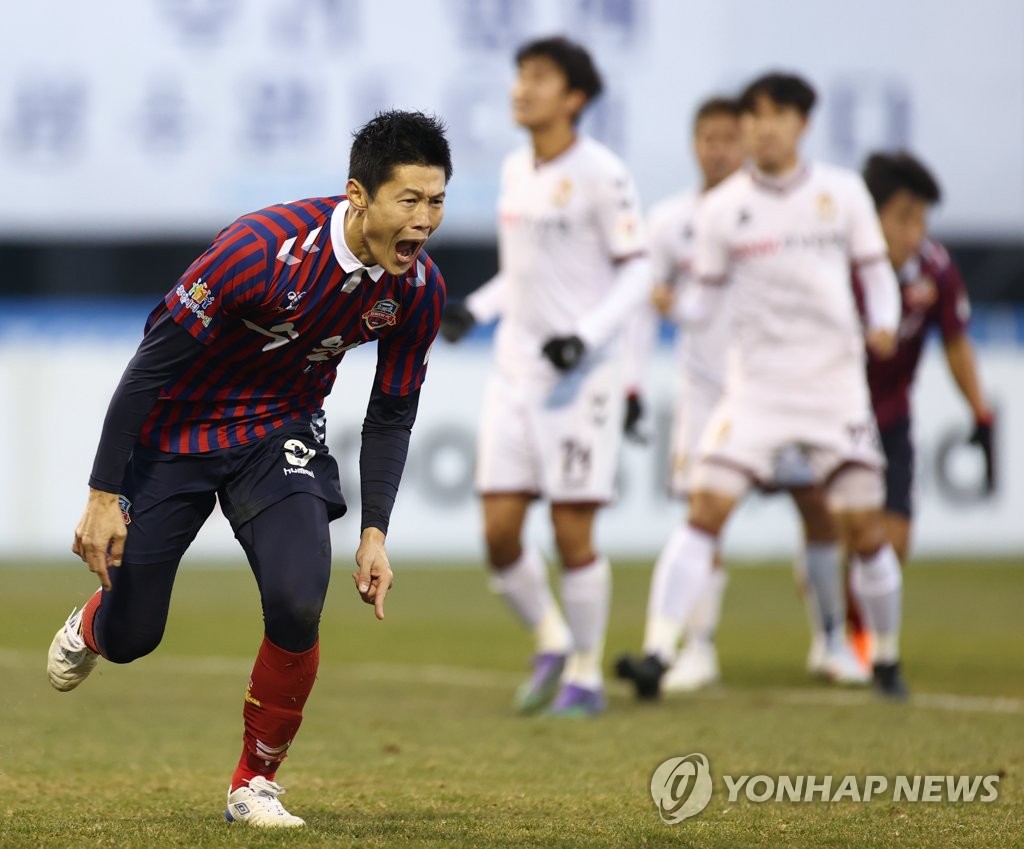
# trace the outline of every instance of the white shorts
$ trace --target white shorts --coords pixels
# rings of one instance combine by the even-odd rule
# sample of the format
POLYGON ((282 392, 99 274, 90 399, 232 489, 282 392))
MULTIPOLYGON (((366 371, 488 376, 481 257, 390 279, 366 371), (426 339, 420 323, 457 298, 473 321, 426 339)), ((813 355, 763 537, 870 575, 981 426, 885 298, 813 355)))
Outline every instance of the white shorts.
POLYGON ((623 426, 625 393, 619 361, 605 358, 548 381, 513 380, 498 370, 492 373, 486 386, 477 457, 476 486, 480 494, 523 493, 545 498, 553 502, 606 502, 612 499, 623 426))
POLYGON ((690 492, 692 475, 697 461, 702 435, 722 395, 722 388, 711 381, 691 376, 684 376, 680 388, 672 427, 668 489, 671 496, 677 498, 687 498, 690 492))
POLYGON ((885 462, 873 414, 868 410, 849 409, 806 411, 787 409, 784 404, 739 403, 725 395, 715 410, 702 437, 699 452, 701 463, 709 462, 729 466, 747 474, 757 485, 796 486, 816 483, 825 484, 841 467, 853 464, 883 471, 885 462))

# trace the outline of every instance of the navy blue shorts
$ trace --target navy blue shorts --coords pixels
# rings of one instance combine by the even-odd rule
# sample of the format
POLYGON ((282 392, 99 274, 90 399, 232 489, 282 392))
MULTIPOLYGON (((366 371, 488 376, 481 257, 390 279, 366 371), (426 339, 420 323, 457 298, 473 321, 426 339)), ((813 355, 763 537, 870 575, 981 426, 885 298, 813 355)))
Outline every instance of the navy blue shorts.
POLYGON ((179 559, 211 513, 217 499, 237 536, 239 528, 263 511, 292 494, 305 493, 316 495, 327 505, 328 522, 345 514, 347 508, 341 490, 338 466, 325 444, 315 439, 308 424, 296 422, 252 443, 200 454, 174 454, 140 446, 135 447, 122 487, 121 504, 128 526, 124 560, 128 563, 149 564, 179 559))
POLYGON ((898 514, 910 519, 913 514, 912 494, 914 463, 914 451, 910 436, 910 421, 902 420, 880 432, 881 443, 887 461, 886 478, 886 497, 885 508, 887 512, 898 514))

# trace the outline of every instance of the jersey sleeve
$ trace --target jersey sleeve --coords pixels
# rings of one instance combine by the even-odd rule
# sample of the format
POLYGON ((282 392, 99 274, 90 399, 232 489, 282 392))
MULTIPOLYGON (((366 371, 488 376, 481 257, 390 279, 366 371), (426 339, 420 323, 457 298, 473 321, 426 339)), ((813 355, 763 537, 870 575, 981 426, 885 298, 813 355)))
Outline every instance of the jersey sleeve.
POLYGON ((887 259, 888 253, 885 240, 873 201, 860 175, 853 175, 849 185, 849 220, 848 239, 850 261, 856 266, 887 259))
POLYGON ((939 290, 938 307, 938 321, 943 339, 948 342, 957 339, 966 332, 971 314, 971 308, 965 284, 958 268, 950 258, 940 278, 937 282, 939 290))
POLYGON ((638 195, 633 180, 623 165, 616 163, 599 176, 594 187, 597 219, 599 228, 612 259, 621 259, 647 252, 647 240, 638 195))
POLYGON ((376 375, 376 386, 383 394, 405 396, 421 388, 424 381, 432 345, 437 334, 446 299, 445 283, 437 267, 431 261, 426 271, 426 283, 414 288, 412 298, 408 300, 408 313, 401 321, 400 331, 390 334, 378 343, 378 359, 376 375))
POLYGON ((210 345, 217 337, 225 317, 258 300, 266 285, 266 250, 263 240, 245 224, 236 222, 221 232, 213 243, 189 268, 165 297, 164 302, 174 321, 185 329, 198 341, 210 345))

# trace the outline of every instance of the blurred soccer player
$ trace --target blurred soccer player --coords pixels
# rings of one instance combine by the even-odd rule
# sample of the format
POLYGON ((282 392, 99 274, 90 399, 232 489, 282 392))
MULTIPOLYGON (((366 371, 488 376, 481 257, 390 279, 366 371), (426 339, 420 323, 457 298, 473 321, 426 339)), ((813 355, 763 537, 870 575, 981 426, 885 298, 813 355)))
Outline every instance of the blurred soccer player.
POLYGON ((718 536, 735 507, 756 482, 769 479, 782 451, 800 450, 818 482, 827 486, 828 502, 853 559, 853 581, 874 638, 874 679, 879 692, 894 699, 906 695, 899 667, 898 639, 901 613, 901 574, 897 558, 886 539, 883 518, 883 465, 864 372, 864 340, 849 280, 849 264, 856 263, 866 292, 867 345, 882 357, 892 353, 899 319, 898 289, 871 199, 858 175, 800 159, 799 147, 816 95, 800 77, 771 73, 750 83, 740 99, 754 167, 739 171, 705 196, 697 211, 694 275, 698 283, 685 299, 684 312, 693 323, 708 319, 721 305, 727 283, 731 287, 733 344, 725 392, 705 431, 693 480, 689 522, 673 534, 661 555, 664 590, 646 633, 643 659, 634 659, 629 672, 640 697, 655 697, 677 641, 711 573, 718 536))
POLYGON ((476 322, 502 316, 497 335, 497 365, 486 390, 478 456, 477 487, 482 496, 487 553, 495 589, 536 636, 533 676, 517 692, 517 708, 527 714, 549 705, 555 714, 592 715, 604 709, 602 659, 611 588, 609 561, 594 548, 593 531, 597 509, 611 498, 621 436, 624 390, 619 348, 621 327, 647 296, 651 280, 641 217, 632 179, 621 161, 602 145, 576 132, 582 110, 601 92, 602 82, 586 50, 563 38, 546 38, 524 45, 515 56, 518 71, 512 94, 514 120, 530 134, 530 145, 508 156, 503 164, 499 210, 499 273, 461 305, 449 305, 441 331, 453 342, 476 322), (539 497, 548 499, 556 546, 564 572, 562 592, 564 618, 552 594, 541 553, 521 539, 530 502, 539 497))
MULTIPOLYGON (((676 497, 686 499, 701 435, 723 391, 730 332, 730 310, 726 302, 705 325, 686 329, 679 313, 682 292, 691 284, 694 240, 694 220, 700 198, 737 170, 745 157, 740 125, 740 104, 733 99, 712 98, 699 105, 694 121, 693 149, 703 180, 701 191, 683 191, 656 205, 649 215, 650 252, 655 282, 651 300, 657 313, 680 325, 679 355, 680 379, 672 434, 670 492, 676 497)), ((769 483, 789 490, 802 517, 806 544, 798 559, 814 633, 808 664, 812 671, 842 683, 867 683, 867 673, 850 650, 845 635, 841 569, 836 530, 825 506, 823 490, 813 485, 813 476, 798 452, 785 452, 778 457, 769 483)), ((716 549, 715 567, 687 625, 685 643, 662 682, 664 692, 692 691, 719 679, 719 667, 714 638, 720 618, 727 575, 716 549)), ((626 424, 627 431, 636 424, 642 409, 640 389, 656 325, 653 310, 633 324, 635 332, 629 352, 633 375, 626 424)), ((664 578, 669 561, 658 560, 650 594, 649 621, 655 622, 666 590, 664 578)))
MULTIPOLYGON (((931 328, 940 330, 949 369, 976 422, 970 441, 983 449, 991 487, 993 470, 992 449, 993 415, 983 396, 975 362, 974 350, 967 334, 970 306, 961 274, 944 247, 927 236, 927 210, 940 200, 940 188, 934 177, 913 155, 876 153, 869 157, 862 172, 877 209, 888 247, 888 256, 901 284, 902 316, 895 355, 884 359, 868 351, 867 371, 872 401, 887 462, 885 515, 888 537, 901 562, 907 561, 911 531, 914 450, 911 436, 909 395, 926 337, 931 328)), ((854 276, 860 294, 860 280, 854 276)))
POLYGON ((325 445, 323 404, 345 351, 376 340, 379 365, 364 421, 360 459, 362 518, 354 579, 358 592, 381 620, 392 577, 385 541, 429 355, 445 302, 444 280, 422 247, 441 223, 451 159, 442 124, 417 112, 382 112, 354 135, 345 196, 319 197, 269 207, 242 217, 222 231, 149 316, 144 337, 110 402, 92 472, 88 501, 71 549, 99 576, 102 586, 58 631, 49 650, 48 675, 56 690, 77 688, 101 658, 125 664, 153 651, 162 639, 178 562, 219 500, 251 565, 261 596, 265 633, 245 694, 243 750, 228 790, 226 819, 261 827, 291 827, 305 824, 282 807, 275 775, 297 732, 319 665, 318 627, 331 569, 329 522, 346 512, 336 462, 325 445))

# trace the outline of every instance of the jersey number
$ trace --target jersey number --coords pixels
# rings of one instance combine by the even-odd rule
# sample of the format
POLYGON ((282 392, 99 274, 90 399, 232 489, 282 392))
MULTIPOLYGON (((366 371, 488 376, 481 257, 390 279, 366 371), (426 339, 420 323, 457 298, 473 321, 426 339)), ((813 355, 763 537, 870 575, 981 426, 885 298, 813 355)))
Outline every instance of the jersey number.
POLYGON ((243 323, 251 329, 263 335, 268 337, 272 340, 263 346, 262 351, 267 352, 283 346, 294 340, 299 336, 298 332, 294 330, 294 322, 288 322, 280 323, 273 326, 268 330, 258 326, 248 320, 243 319, 243 323))

